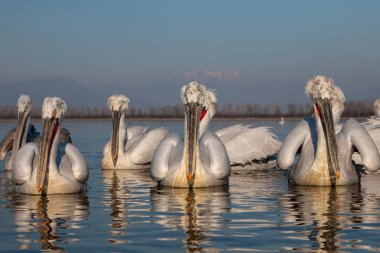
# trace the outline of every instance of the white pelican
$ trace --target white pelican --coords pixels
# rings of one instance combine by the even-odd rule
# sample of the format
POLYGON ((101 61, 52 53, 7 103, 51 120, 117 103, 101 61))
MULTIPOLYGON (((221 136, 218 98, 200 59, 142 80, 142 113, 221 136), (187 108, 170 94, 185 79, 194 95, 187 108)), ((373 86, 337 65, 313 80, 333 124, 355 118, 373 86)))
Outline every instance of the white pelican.
POLYGON ((285 121, 284 117, 282 116, 279 121, 280 126, 281 125, 284 125, 285 121))
POLYGON ((55 97, 46 97, 42 106, 43 134, 40 143, 28 143, 21 148, 16 156, 12 173, 12 181, 16 186, 16 190, 22 193, 40 195, 62 193, 76 193, 86 190, 86 184, 89 174, 85 160, 79 150, 70 143, 59 142, 59 134, 61 121, 66 110, 66 104, 62 99, 55 97))
POLYGON ((29 126, 31 109, 32 105, 30 97, 27 95, 21 95, 18 100, 17 106, 18 110, 18 118, 16 127, 11 130, 3 139, 0 144, 0 160, 3 160, 9 150, 12 150, 6 161, 5 166, 5 170, 12 170, 14 160, 19 149, 27 142, 33 141, 39 134, 35 129, 33 125, 29 126))
POLYGON ((181 96, 185 109, 185 125, 184 142, 181 142, 178 134, 170 134, 158 146, 153 158, 150 171, 151 177, 161 185, 166 186, 190 188, 205 187, 228 184, 228 181, 231 171, 230 163, 226 149, 220 139, 213 132, 206 132, 200 135, 200 118, 203 106, 205 86, 192 82, 182 88, 181 92, 181 96))
MULTIPOLYGON (((244 125, 239 124, 221 129, 215 132, 225 146, 232 166, 251 164, 255 162, 263 162, 270 157, 276 154, 281 146, 281 142, 277 138, 267 127, 259 127, 253 128, 249 125, 244 125)), ((201 135, 206 132, 209 124, 215 113, 215 108, 216 98, 214 92, 210 90, 206 90, 204 96, 205 100, 203 104, 204 107, 200 116, 200 133, 201 135)))
POLYGON ((112 128, 111 139, 105 146, 103 150, 103 156, 102 165, 103 169, 137 169, 148 168, 156 148, 161 141, 167 136, 168 132, 165 128, 159 128, 151 130, 145 127, 132 127, 126 128, 124 111, 128 109, 129 100, 126 96, 120 95, 114 95, 108 98, 108 104, 109 108, 112 112, 112 128))
POLYGON ((380 166, 380 156, 373 141, 365 129, 355 119, 350 119, 342 126, 340 131, 336 134, 337 123, 339 122, 341 113, 344 109, 344 96, 342 92, 338 87, 334 85, 333 80, 324 76, 316 76, 308 81, 306 85, 306 92, 314 106, 314 117, 305 119, 298 124, 288 135, 285 139, 276 158, 279 166, 284 169, 290 167, 297 152, 301 148, 301 154, 296 164, 292 169, 289 176, 291 181, 299 185, 331 186, 338 185, 346 185, 353 184, 358 182, 358 177, 355 169, 352 163, 352 154, 355 146, 362 156, 364 166, 370 171, 376 171, 380 166))

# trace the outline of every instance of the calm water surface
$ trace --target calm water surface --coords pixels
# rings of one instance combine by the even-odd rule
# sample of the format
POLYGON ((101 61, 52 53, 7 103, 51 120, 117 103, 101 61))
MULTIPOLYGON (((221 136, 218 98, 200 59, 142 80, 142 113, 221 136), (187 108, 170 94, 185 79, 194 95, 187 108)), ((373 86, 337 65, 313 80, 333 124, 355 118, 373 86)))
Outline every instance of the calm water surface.
MULTIPOLYGON (((66 121, 62 124, 71 131, 74 143, 82 152, 86 158, 90 171, 89 190, 83 194, 51 195, 44 197, 31 196, 14 193, 10 181, 10 174, 4 171, 4 163, 0 162, 0 251, 7 252, 46 251, 93 252, 234 252, 257 251, 265 252, 282 251, 309 252, 319 251, 343 252, 380 251, 380 178, 378 174, 363 177, 362 184, 334 189, 319 187, 297 187, 288 185, 286 172, 278 169, 255 171, 247 169, 232 173, 229 187, 190 190, 184 189, 158 188, 146 171, 101 171, 102 150, 110 135, 111 123, 107 121, 66 121)), ((275 133, 282 139, 298 121, 286 121, 283 126, 276 121, 235 121, 213 121, 212 129, 216 129, 238 123, 272 126, 275 133)), ((136 121, 128 124, 155 127, 163 126, 177 132, 183 132, 183 121, 136 121)), ((1 138, 15 125, 14 121, 0 122, 0 134, 1 138)), ((34 124, 41 130, 40 124, 37 120, 34 124)))

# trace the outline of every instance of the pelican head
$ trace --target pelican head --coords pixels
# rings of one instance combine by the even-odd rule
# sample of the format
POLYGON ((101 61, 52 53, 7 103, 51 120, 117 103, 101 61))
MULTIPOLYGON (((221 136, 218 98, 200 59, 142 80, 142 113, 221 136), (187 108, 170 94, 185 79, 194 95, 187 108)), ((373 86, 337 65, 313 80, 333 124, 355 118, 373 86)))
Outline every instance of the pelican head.
POLYGON ((18 109, 18 113, 30 113, 31 111, 32 106, 30 97, 27 95, 20 95, 17 105, 18 109))
POLYGON ((379 98, 376 100, 375 101, 373 105, 373 109, 376 117, 380 117, 380 98, 379 98))
POLYGON ((314 112, 317 122, 322 126, 324 138, 326 141, 326 147, 328 159, 328 166, 332 185, 335 185, 336 177, 339 178, 339 170, 337 152, 337 144, 335 134, 335 124, 339 122, 340 116, 344 109, 344 102, 345 98, 342 91, 336 86, 331 78, 324 76, 316 76, 309 80, 306 85, 305 91, 314 106, 314 112))
POLYGON ((66 113, 67 108, 66 104, 63 99, 56 97, 45 97, 42 107, 43 133, 40 148, 40 152, 38 161, 37 166, 37 189, 39 193, 47 191, 46 186, 47 178, 49 173, 48 169, 49 165, 50 156, 55 138, 57 138, 60 124, 64 114, 66 113))
POLYGON ((187 85, 181 88, 181 97, 185 107, 186 126, 185 127, 185 138, 184 159, 184 163, 186 167, 186 171, 188 183, 191 188, 194 181, 195 170, 197 162, 198 157, 197 156, 199 137, 199 126, 200 118, 204 105, 204 93, 206 89, 203 85, 196 82, 191 82, 187 85))
POLYGON ((343 93, 341 89, 335 85, 333 80, 331 78, 324 76, 316 76, 309 80, 306 85, 305 91, 308 96, 310 100, 314 105, 314 111, 317 116, 320 116, 321 110, 326 109, 326 105, 330 107, 331 115, 334 123, 339 123, 341 114, 344 110, 344 106, 345 98, 343 93))
POLYGON ((126 96, 122 95, 114 95, 109 97, 108 102, 108 106, 112 113, 112 129, 111 148, 111 152, 112 160, 115 167, 118 159, 119 139, 119 128, 122 117, 123 119, 124 111, 128 110, 128 106, 130 101, 126 96))
POLYGON ((30 97, 27 95, 21 95, 18 100, 17 106, 18 110, 18 119, 16 129, 16 136, 14 142, 13 148, 13 152, 17 152, 26 141, 26 137, 28 129, 28 127, 31 111, 32 105, 30 97))

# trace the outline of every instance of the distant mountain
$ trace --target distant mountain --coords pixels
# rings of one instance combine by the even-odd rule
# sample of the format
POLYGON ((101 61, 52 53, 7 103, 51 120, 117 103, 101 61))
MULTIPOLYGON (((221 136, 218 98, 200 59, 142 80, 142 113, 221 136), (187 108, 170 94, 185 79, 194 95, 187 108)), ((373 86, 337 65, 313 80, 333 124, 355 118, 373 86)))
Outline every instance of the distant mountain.
POLYGON ((181 103, 180 94, 181 87, 191 81, 196 81, 203 84, 208 88, 214 90, 217 96, 218 104, 232 103, 233 104, 260 103, 264 104, 279 103, 277 104, 296 103, 304 103, 308 101, 304 93, 304 86, 298 87, 297 82, 282 83, 281 86, 278 82, 274 82, 263 84, 259 84, 243 78, 232 78, 232 75, 222 74, 205 75, 203 72, 197 75, 192 72, 189 74, 181 75, 166 81, 143 87, 131 88, 130 92, 134 94, 133 99, 142 99, 143 96, 150 97, 159 105, 176 104, 181 103))
MULTIPOLYGON (((281 105, 285 105, 289 103, 307 103, 308 100, 304 92, 304 86, 307 80, 297 80, 291 81, 273 80, 266 83, 259 83, 254 80, 249 80, 243 77, 237 71, 222 71, 218 72, 200 71, 194 71, 178 76, 166 81, 162 81, 151 85, 136 87, 130 87, 123 85, 86 86, 68 78, 40 79, 34 79, 6 84, 0 84, 0 105, 15 105, 20 94, 27 94, 31 96, 34 105, 38 106, 42 104, 43 99, 47 96, 58 96, 63 98, 67 102, 68 106, 105 106, 110 95, 119 93, 125 95, 131 99, 131 106, 136 107, 160 106, 177 104, 181 103, 180 94, 181 87, 191 81, 197 81, 204 84, 209 88, 215 90, 218 100, 218 104, 223 104, 227 103, 238 104, 252 103, 269 104, 276 103, 281 105)), ((362 100, 373 101, 380 96, 380 86, 372 85, 361 86, 349 84, 340 85, 346 96, 347 101, 357 101, 362 100)))
POLYGON ((65 78, 55 78, 53 79, 34 79, 18 82, 0 85, 0 104, 15 105, 20 94, 26 94, 30 96, 34 105, 38 106, 42 104, 44 98, 48 96, 57 96, 63 98, 69 106, 84 105, 94 106, 99 104, 99 100, 103 99, 102 94, 95 90, 81 84, 71 79, 65 78))
POLYGON ((39 79, 33 79, 17 82, 0 84, 0 105, 16 105, 18 97, 22 94, 26 94, 30 96, 34 105, 39 107, 42 103, 44 98, 48 96, 57 96, 63 98, 69 106, 86 106, 90 107, 97 106, 106 106, 108 97, 111 95, 119 93, 127 95, 131 100, 131 105, 135 107, 145 107, 151 105, 157 105, 166 102, 160 99, 160 98, 156 100, 152 95, 147 93, 145 88, 131 88, 121 85, 109 85, 89 87, 69 78, 43 78, 39 79))

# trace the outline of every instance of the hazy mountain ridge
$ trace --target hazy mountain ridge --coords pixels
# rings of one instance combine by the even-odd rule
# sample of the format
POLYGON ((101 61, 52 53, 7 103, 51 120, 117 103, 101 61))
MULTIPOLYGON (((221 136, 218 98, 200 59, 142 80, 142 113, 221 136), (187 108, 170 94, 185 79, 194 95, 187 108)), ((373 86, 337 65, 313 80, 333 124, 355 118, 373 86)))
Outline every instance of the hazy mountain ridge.
POLYGON ((32 79, 24 81, 0 85, 0 104, 5 105, 15 105, 20 94, 26 94, 30 96, 34 105, 41 105, 45 97, 50 96, 57 96, 63 98, 69 106, 85 105, 93 106, 97 104, 101 95, 97 91, 83 85, 69 78, 56 78, 52 79, 32 79))
MULTIPOLYGON (((236 73, 234 72, 225 79, 221 78, 223 74, 205 76, 205 72, 198 76, 192 72, 191 75, 186 74, 172 78, 171 80, 159 82, 155 84, 137 87, 129 87, 121 85, 87 86, 69 78, 35 79, 5 84, 0 84, 0 105, 16 105, 18 97, 22 94, 30 95, 34 105, 38 106, 42 104, 43 100, 46 96, 58 96, 63 98, 67 102, 68 106, 86 106, 90 107, 107 105, 107 100, 109 96, 117 93, 123 94, 130 98, 132 107, 140 107, 172 105, 181 103, 180 94, 181 87, 191 81, 195 80, 206 85, 209 88, 215 90, 218 100, 218 104, 224 104, 228 103, 235 104, 258 104, 276 104, 285 105, 289 103, 307 103, 307 98, 304 93, 304 86, 303 81, 282 82, 280 81, 269 81, 263 84, 254 84, 254 81, 250 81, 243 78, 238 78, 232 79, 236 73)), ((347 101, 361 101, 363 100, 372 101, 380 96, 380 87, 374 86, 364 89, 359 86, 350 88, 341 86, 346 96, 347 101)))

